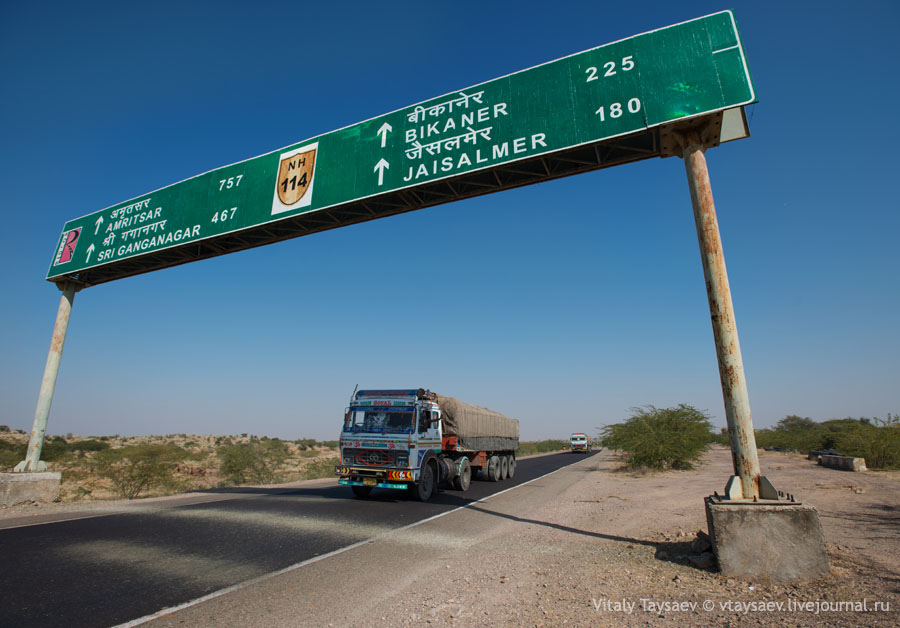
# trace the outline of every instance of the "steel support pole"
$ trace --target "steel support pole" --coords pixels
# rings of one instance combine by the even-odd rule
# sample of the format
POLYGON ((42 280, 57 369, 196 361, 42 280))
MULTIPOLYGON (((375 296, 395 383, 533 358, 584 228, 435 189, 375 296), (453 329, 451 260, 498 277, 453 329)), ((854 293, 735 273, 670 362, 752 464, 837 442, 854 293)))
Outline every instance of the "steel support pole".
POLYGON ((725 493, 737 498, 756 499, 760 496, 760 469, 742 359, 722 245, 703 146, 697 132, 686 135, 682 144, 683 154, 690 191, 704 273, 723 393, 735 475, 739 477, 741 495, 737 495, 737 484, 730 481, 725 493))
POLYGON ((15 472, 33 472, 46 471, 46 464, 40 460, 40 456, 59 369, 60 362, 75 294, 77 290, 76 285, 70 282, 56 285, 64 292, 61 297, 54 329, 36 409, 32 431, 25 460, 21 461, 15 468, 15 472))

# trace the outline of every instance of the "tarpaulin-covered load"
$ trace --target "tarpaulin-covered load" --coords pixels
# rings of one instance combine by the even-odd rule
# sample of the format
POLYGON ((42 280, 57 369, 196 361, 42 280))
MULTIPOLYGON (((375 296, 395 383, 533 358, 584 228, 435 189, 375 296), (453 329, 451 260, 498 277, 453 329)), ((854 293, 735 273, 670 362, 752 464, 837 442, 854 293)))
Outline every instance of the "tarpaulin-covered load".
POLYGON ((517 450, 519 435, 519 423, 517 419, 513 419, 491 410, 462 402, 454 398, 432 393, 428 396, 439 404, 443 422, 443 434, 448 435, 456 435, 460 449, 480 451, 517 450))

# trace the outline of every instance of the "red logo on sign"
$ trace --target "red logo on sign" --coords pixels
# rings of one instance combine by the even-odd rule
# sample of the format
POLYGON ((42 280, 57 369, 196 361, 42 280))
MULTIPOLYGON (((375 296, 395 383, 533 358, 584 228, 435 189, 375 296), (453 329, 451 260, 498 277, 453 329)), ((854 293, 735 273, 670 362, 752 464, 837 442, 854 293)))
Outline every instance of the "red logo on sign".
POLYGON ((56 264, 66 263, 72 260, 82 228, 78 226, 78 228, 63 233, 61 244, 57 255, 56 264))

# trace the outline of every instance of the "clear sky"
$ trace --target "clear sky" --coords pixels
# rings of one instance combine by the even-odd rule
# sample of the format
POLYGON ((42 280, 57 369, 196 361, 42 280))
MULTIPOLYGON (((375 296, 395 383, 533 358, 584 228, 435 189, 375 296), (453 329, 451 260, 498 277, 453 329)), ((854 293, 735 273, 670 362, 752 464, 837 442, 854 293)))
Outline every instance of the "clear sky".
MULTIPOLYGON (((31 2, 7 0, 0 5, 0 262, 5 270, 0 323, 0 424, 30 430, 60 293, 45 277, 63 222, 215 168, 462 88, 592 47, 727 8, 734 8, 760 103, 748 108, 752 137, 707 152, 733 294, 755 426, 768 427, 789 413, 820 419, 900 413, 900 273, 898 177, 898 4, 894 2, 660 2, 656 3, 556 2, 31 2)), ((709 411, 719 427, 725 420, 702 271, 683 163, 674 158, 649 160, 340 229, 89 288, 77 294, 48 430, 52 434, 252 433, 287 438, 335 438, 353 387, 425 387, 520 418, 523 439, 560 437, 624 419, 632 406, 687 403, 709 411)))

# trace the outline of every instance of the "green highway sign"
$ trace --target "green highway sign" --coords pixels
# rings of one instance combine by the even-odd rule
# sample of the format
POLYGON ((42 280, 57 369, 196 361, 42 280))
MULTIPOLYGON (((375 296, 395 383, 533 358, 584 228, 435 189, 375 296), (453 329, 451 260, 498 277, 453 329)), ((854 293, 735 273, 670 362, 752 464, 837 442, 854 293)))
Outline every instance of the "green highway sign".
POLYGON ((73 279, 89 285, 394 213, 484 192, 468 192, 454 196, 453 182, 473 173, 548 158, 566 150, 628 136, 672 122, 724 111, 757 101, 733 13, 725 11, 618 41, 461 90, 298 143, 292 146, 202 174, 66 223, 53 255, 47 278, 52 281, 73 279), (418 192, 446 179, 448 191, 442 198, 426 199, 418 192), (354 215, 335 218, 335 213, 353 204, 354 215))

